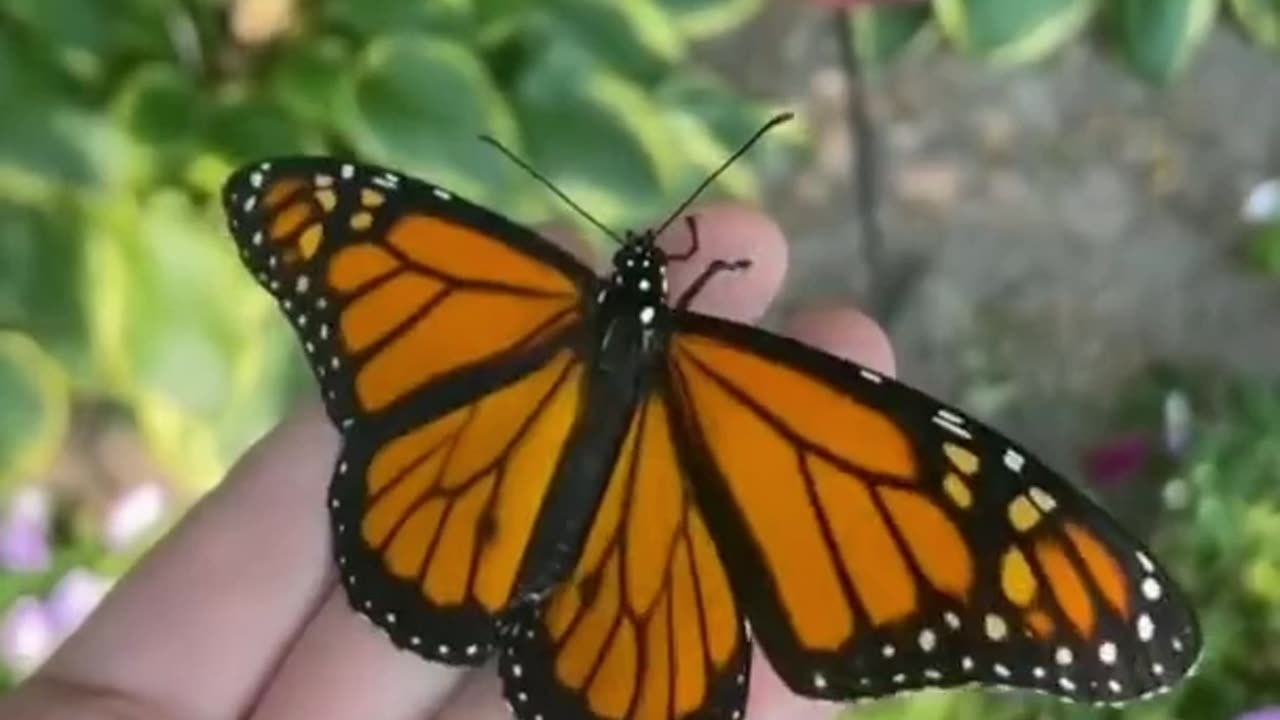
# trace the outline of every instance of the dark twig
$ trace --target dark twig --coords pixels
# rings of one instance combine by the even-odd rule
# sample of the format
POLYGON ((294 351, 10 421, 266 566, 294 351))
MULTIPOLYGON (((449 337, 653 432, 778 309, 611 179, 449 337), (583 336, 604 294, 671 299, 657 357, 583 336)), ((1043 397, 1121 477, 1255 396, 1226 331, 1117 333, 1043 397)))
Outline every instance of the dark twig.
POLYGON ((880 163, 877 133, 868 108, 865 73, 854 43, 851 30, 851 10, 840 9, 833 12, 833 25, 847 82, 847 116, 853 141, 852 148, 854 168, 854 192, 863 244, 863 254, 868 273, 869 296, 874 312, 883 311, 886 267, 885 262, 884 234, 880 221, 880 163))

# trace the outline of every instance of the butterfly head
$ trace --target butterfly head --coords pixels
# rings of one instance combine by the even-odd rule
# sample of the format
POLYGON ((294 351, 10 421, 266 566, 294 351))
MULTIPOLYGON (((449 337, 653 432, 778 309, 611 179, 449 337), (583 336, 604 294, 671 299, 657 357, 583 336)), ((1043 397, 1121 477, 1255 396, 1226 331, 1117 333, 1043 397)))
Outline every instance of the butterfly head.
POLYGON ((642 325, 650 325, 660 309, 665 307, 668 287, 666 275, 667 256, 655 242, 653 232, 637 233, 628 232, 623 244, 613 256, 613 266, 608 287, 601 297, 634 307, 642 325))

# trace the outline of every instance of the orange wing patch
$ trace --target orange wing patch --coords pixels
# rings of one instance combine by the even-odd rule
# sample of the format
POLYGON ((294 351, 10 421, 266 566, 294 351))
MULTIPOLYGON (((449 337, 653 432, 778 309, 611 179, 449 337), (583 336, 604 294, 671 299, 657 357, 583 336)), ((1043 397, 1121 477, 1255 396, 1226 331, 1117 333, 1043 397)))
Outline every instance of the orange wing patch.
POLYGON ((476 232, 435 218, 411 217, 394 226, 389 237, 393 250, 370 241, 346 246, 334 256, 328 267, 328 283, 346 302, 339 317, 338 337, 344 353, 356 357, 355 394, 361 411, 379 411, 447 373, 486 361, 509 349, 542 339, 577 320, 576 292, 566 277, 476 232), (440 261, 441 267, 424 265, 429 261, 440 261))
POLYGON ((589 717, 616 720, 667 720, 688 717, 711 706, 726 695, 737 698, 744 678, 747 642, 726 572, 702 517, 686 496, 685 479, 672 442, 670 413, 663 399, 650 398, 638 409, 622 445, 575 570, 565 585, 551 597, 534 633, 502 667, 510 700, 549 717, 589 717), (530 697, 530 692, 547 683, 573 699, 574 707, 559 707, 548 697, 530 697))
MULTIPOLYGON (((677 336, 672 363, 682 385, 688 409, 737 509, 760 552, 794 637, 808 651, 835 651, 856 637, 860 616, 879 628, 920 613, 922 591, 938 592, 960 603, 968 602, 975 582, 975 562, 970 548, 953 520, 918 486, 917 461, 902 431, 887 417, 797 372, 702 337, 677 336), (769 388, 769 393, 745 392, 747 388, 769 388)), ((968 459, 953 451, 960 464, 969 465, 968 459)))
POLYGON ((495 614, 510 602, 525 548, 538 513, 548 493, 558 457, 579 410, 582 370, 567 350, 521 380, 387 442, 371 458, 366 475, 366 504, 359 531, 365 543, 380 555, 387 573, 420 585, 422 596, 435 608, 474 603, 495 614))

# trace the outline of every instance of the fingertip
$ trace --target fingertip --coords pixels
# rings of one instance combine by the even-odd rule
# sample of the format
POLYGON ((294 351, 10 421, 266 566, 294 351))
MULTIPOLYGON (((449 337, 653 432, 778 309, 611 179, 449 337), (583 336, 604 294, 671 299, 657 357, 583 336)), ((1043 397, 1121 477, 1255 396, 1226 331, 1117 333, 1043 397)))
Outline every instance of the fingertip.
MULTIPOLYGON (((667 268, 671 287, 670 296, 674 300, 693 283, 712 260, 732 261, 749 259, 752 267, 742 271, 727 272, 708 283, 692 302, 691 309, 742 322, 753 322, 762 316, 782 285, 787 265, 787 247, 784 235, 776 222, 760 211, 742 204, 725 202, 710 204, 690 213, 696 222, 699 238, 699 252, 687 261, 672 260, 667 268)), ((687 251, 692 241, 687 221, 681 217, 660 236, 658 243, 669 254, 679 254, 687 251)))
POLYGON ((757 650, 753 658, 746 717, 752 720, 790 720, 803 717, 807 720, 819 720, 836 717, 841 710, 841 705, 801 696, 793 692, 778 675, 762 653, 757 650))
POLYGON ((870 317, 853 308, 833 306, 799 311, 787 320, 786 327, 787 334, 836 355, 846 358, 878 372, 891 376, 895 375, 896 365, 890 340, 884 330, 870 317))

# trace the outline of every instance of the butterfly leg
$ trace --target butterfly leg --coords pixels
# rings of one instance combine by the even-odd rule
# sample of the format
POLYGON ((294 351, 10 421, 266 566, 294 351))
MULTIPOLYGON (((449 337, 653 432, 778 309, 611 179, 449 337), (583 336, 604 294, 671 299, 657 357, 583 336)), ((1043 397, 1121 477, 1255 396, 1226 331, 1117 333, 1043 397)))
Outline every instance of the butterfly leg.
POLYGON ((667 256, 668 261, 685 261, 691 259, 697 252, 699 248, 699 237, 696 219, 695 215, 690 215, 685 218, 689 231, 691 243, 688 249, 679 254, 672 254, 667 256))
POLYGON ((717 260, 711 262, 685 291, 679 297, 676 303, 676 309, 686 310, 694 299, 711 279, 718 274, 725 271, 731 271, 735 272, 748 269, 752 264, 749 259, 742 259, 734 261, 717 260))

